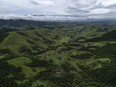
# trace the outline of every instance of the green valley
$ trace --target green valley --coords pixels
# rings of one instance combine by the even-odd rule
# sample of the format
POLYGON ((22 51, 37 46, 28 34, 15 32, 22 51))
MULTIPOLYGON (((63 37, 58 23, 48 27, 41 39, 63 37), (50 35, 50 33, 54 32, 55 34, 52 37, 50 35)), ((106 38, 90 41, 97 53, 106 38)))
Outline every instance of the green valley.
POLYGON ((116 28, 115 24, 107 22, 106 25, 101 22, 100 23, 96 22, 90 23, 92 22, 86 23, 80 22, 41 22, 21 20, 0 20, 1 21, 2 21, 0 25, 0 87, 116 87, 116 32, 116 28))

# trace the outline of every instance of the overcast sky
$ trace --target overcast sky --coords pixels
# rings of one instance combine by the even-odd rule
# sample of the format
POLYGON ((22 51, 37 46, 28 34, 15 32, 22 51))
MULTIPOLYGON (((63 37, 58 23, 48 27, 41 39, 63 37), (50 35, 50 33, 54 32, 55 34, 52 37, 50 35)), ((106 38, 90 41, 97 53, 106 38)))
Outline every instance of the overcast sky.
POLYGON ((3 19, 20 18, 26 19, 39 20, 76 20, 93 19, 103 19, 116 18, 116 0, 0 0, 0 20, 1 18, 3 19), (32 16, 34 15, 46 15, 44 16, 32 16), (58 16, 53 16, 53 15, 57 15, 58 16), (64 15, 68 15, 69 16, 64 16, 64 15))

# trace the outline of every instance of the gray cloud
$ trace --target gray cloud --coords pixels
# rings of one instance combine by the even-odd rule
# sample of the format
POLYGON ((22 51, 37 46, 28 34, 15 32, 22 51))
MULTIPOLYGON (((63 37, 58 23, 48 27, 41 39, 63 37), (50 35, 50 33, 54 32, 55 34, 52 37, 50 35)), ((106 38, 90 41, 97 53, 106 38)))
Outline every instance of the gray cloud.
POLYGON ((87 10, 80 10, 79 8, 75 7, 67 7, 66 11, 69 13, 71 13, 75 15, 75 14, 80 13, 78 14, 85 13, 89 13, 91 11, 87 10))
POLYGON ((106 7, 103 5, 101 4, 103 3, 97 3, 97 0, 96 1, 90 0, 84 0, 86 1, 80 0, 70 0, 69 4, 70 3, 72 4, 70 4, 66 7, 65 11, 68 13, 75 14, 73 15, 78 14, 79 16, 79 13, 82 17, 84 15, 87 16, 85 15, 90 14, 91 10, 102 8, 106 7), (83 1, 83 2, 82 3, 82 1, 83 1), (71 3, 72 2, 74 3, 71 3))
POLYGON ((106 8, 111 8, 109 9, 116 8, 116 3, 105 7, 106 8))
POLYGON ((30 1, 31 3, 35 5, 39 5, 39 3, 35 1, 30 1))
POLYGON ((103 6, 102 3, 98 3, 100 4, 97 4, 90 8, 90 10, 93 9, 105 8, 104 4, 103 6))

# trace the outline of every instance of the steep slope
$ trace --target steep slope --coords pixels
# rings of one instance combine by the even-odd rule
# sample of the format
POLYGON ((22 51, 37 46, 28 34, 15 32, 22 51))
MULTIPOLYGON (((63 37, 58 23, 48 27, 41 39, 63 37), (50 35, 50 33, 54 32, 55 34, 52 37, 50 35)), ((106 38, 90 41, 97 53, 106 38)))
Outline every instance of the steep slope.
POLYGON ((116 30, 114 30, 112 31, 104 34, 100 37, 98 37, 91 39, 86 40, 88 41, 96 42, 101 41, 116 41, 116 30))
POLYGON ((13 32, 9 33, 9 35, 3 40, 5 41, 2 41, 1 45, 0 43, 0 48, 3 49, 8 49, 12 52, 15 53, 16 51, 16 53, 20 52, 22 46, 25 46, 24 50, 25 48, 25 51, 27 47, 28 48, 31 50, 30 46, 29 45, 25 39, 23 39, 23 37, 15 32, 13 32))
POLYGON ((8 34, 9 35, 5 37, 3 41, 1 38, 0 49, 8 49, 13 53, 20 53, 25 51, 29 51, 31 53, 35 52, 33 51, 35 50, 39 50, 37 51, 41 50, 40 51, 44 49, 44 50, 47 49, 49 44, 53 42, 51 40, 50 38, 52 35, 51 36, 44 32, 45 31, 32 30, 28 30, 30 31, 26 31, 12 32, 8 33, 2 36, 3 37, 8 34))

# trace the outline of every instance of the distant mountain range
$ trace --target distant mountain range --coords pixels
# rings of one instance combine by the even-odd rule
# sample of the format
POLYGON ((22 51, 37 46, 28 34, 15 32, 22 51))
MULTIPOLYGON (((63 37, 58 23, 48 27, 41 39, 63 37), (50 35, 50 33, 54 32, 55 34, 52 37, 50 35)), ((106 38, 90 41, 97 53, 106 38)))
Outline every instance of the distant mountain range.
MULTIPOLYGON (((75 24, 78 26, 84 25, 82 26, 89 25, 94 25, 92 26, 97 25, 106 25, 111 26, 109 25, 113 26, 111 25, 116 26, 116 20, 114 19, 103 19, 99 20, 89 19, 82 21, 65 21, 67 22, 63 21, 65 22, 58 21, 54 22, 50 21, 38 21, 30 20, 18 19, 14 20, 16 19, 12 19, 8 20, 0 19, 0 26, 6 25, 10 25, 9 26, 13 24, 14 25, 15 24, 16 25, 17 23, 17 26, 21 26, 23 23, 23 25, 27 24, 28 26, 32 24, 35 25, 39 26, 43 25, 50 24, 56 25, 58 22, 58 24, 62 23, 62 25, 66 23, 70 24, 71 25, 75 24)), ((37 16, 39 15, 35 15, 33 16, 37 16)), ((45 15, 40 15, 43 16, 45 15)))
POLYGON ((54 22, 40 21, 26 20, 20 19, 16 20, 10 19, 11 20, 6 20, 0 19, 0 34, 7 32, 13 31, 17 31, 31 29, 31 30, 36 29, 43 29, 41 28, 47 29, 51 29, 49 30, 56 29, 66 29, 64 28, 68 29, 66 28, 71 29, 75 29, 80 26, 99 26, 103 25, 110 26, 116 26, 116 21, 92 21, 78 22, 68 22, 70 21, 66 22, 54 22))

